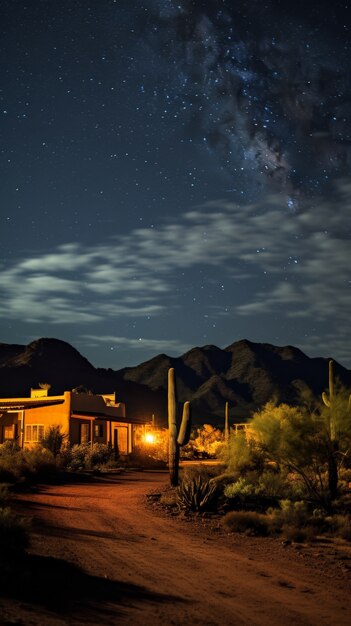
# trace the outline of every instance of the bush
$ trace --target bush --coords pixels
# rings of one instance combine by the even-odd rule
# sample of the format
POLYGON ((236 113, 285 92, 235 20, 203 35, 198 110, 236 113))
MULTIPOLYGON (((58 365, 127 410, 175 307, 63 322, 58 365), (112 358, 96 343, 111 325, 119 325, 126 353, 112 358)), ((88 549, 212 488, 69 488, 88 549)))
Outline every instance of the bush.
POLYGON ((287 525, 296 526, 300 528, 306 525, 310 517, 306 503, 303 501, 294 502, 289 500, 281 500, 279 509, 270 509, 269 513, 272 517, 280 526, 287 525))
POLYGON ((53 455, 55 459, 60 452, 65 438, 65 436, 61 431, 61 427, 58 425, 51 425, 46 431, 45 435, 41 441, 41 445, 45 448, 49 450, 53 455))
POLYGON ((332 534, 336 537, 338 537, 350 542, 351 542, 351 519, 349 515, 336 515, 331 518, 329 518, 330 526, 332 534))
POLYGON ((56 472, 56 464, 53 455, 49 450, 45 449, 39 445, 33 448, 22 450, 22 456, 24 464, 23 469, 23 474, 25 478, 29 479, 33 478, 42 479, 56 472))
POLYGON ((242 500, 246 498, 247 496, 251 496, 255 494, 255 486, 247 481, 246 477, 240 477, 236 482, 226 485, 224 489, 224 495, 228 498, 238 498, 242 500))
POLYGON ((27 547, 29 542, 28 535, 28 522, 27 522, 13 513, 9 507, 0 508, 0 553, 21 552, 27 547))
POLYGON ((270 520, 266 515, 250 511, 230 511, 222 518, 222 523, 226 529, 232 532, 244 533, 248 535, 263 536, 267 536, 271 532, 270 524, 270 520))
POLYGON ((34 480, 42 479, 56 471, 56 467, 54 457, 49 451, 44 449, 39 445, 34 448, 22 450, 16 447, 3 444, 0 451, 0 482, 17 483, 21 481, 31 482, 34 480))
POLYGON ((108 445, 96 442, 92 448, 90 443, 76 444, 71 447, 65 446, 62 448, 57 460, 59 466, 72 470, 79 470, 111 466, 112 463, 114 467, 114 450, 108 445))
POLYGON ((110 462, 113 458, 114 454, 112 447, 105 444, 96 442, 90 450, 88 456, 88 463, 93 467, 102 466, 100 465, 105 465, 110 462))
POLYGON ((301 543, 314 541, 316 539, 317 531, 315 527, 308 525, 302 528, 297 526, 285 524, 282 529, 282 535, 286 541, 289 541, 297 543, 301 543))

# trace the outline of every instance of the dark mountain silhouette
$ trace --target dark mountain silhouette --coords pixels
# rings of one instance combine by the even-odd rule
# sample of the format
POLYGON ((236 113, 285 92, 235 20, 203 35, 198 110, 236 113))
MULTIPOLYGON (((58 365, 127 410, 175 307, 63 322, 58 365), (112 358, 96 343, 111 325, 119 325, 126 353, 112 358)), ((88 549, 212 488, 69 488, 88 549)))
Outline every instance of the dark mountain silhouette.
MULTIPOLYGON (((211 345, 195 348, 176 358, 161 354, 135 367, 130 367, 119 370, 96 368, 74 348, 68 343, 55 339, 42 338, 31 343, 27 346, 0 344, 0 393, 2 397, 27 396, 31 387, 37 387, 39 382, 51 383, 50 395, 54 395, 81 385, 96 393, 116 391, 118 400, 125 402, 130 416, 143 414, 150 417, 154 414, 159 425, 166 425, 167 374, 169 367, 175 367, 179 402, 190 400, 193 408, 194 422, 199 423, 208 422, 222 424, 225 402, 230 402, 230 416, 232 423, 244 420, 273 397, 277 402, 298 403, 301 391, 308 390, 319 397, 328 384, 328 358, 310 358, 294 346, 280 347, 243 340, 236 342, 224 349, 211 345)), ((351 372, 335 362, 335 374, 344 385, 351 387, 351 372)))
POLYGON ((95 393, 102 393, 117 392, 117 400, 126 402, 129 416, 138 415, 145 411, 145 407, 155 407, 154 411, 163 412, 164 403, 164 393, 151 391, 141 384, 136 384, 119 378, 114 370, 96 368, 72 346, 66 342, 51 338, 41 338, 31 343, 27 346, 23 346, 0 343, 0 397, 25 397, 29 395, 30 389, 38 387, 39 383, 49 383, 51 387, 49 394, 54 395, 60 394, 67 390, 83 387, 95 393))

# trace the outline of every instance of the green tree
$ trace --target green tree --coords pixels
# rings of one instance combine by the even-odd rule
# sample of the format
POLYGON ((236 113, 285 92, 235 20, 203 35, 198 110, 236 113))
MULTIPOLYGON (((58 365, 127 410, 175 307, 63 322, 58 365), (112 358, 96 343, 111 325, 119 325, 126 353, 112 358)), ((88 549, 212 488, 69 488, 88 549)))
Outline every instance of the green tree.
POLYGON ((321 405, 313 411, 309 410, 305 407, 291 407, 285 404, 277 406, 270 402, 260 411, 255 414, 250 424, 250 436, 254 443, 278 469, 293 472, 301 478, 310 497, 328 508, 337 495, 338 487, 338 474, 340 466, 350 454, 351 438, 351 426, 346 391, 340 390, 334 404, 334 419, 338 445, 335 447, 335 440, 331 436, 329 414, 321 405))

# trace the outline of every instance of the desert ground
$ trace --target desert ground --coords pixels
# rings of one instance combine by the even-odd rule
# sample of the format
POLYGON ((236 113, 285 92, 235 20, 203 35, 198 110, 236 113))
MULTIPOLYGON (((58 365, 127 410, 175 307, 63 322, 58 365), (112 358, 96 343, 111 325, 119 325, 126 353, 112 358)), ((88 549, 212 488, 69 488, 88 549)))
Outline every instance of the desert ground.
POLYGON ((162 472, 136 472, 104 475, 61 484, 42 486, 37 490, 19 495, 16 504, 17 510, 31 517, 31 544, 27 555, 9 563, 2 561, 0 565, 0 622, 3 626, 13 624, 25 626, 100 625, 162 626, 167 625, 235 626, 246 625, 351 625, 351 548, 337 543, 319 543, 309 546, 287 545, 278 538, 257 538, 225 533, 217 518, 197 517, 174 517, 164 512, 148 494, 158 493, 167 485, 168 475, 162 472))

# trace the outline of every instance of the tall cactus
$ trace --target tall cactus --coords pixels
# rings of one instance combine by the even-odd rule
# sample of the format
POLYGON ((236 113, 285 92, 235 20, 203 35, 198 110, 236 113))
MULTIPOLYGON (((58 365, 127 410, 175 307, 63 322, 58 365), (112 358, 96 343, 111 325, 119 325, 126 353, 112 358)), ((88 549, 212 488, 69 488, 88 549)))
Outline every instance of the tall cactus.
POLYGON ((334 377, 333 364, 333 360, 329 360, 329 398, 326 392, 322 392, 322 398, 325 405, 330 409, 329 424, 329 428, 331 441, 335 441, 336 437, 336 432, 335 417, 333 414, 334 390, 334 377))
POLYGON ((228 442, 229 438, 229 405, 228 401, 226 401, 225 406, 225 420, 224 437, 226 442, 228 442))
MULTIPOLYGON (((322 392, 322 398, 325 405, 329 408, 328 427, 330 439, 328 457, 328 481, 330 497, 332 501, 337 497, 338 489, 338 463, 337 459, 339 452, 339 438, 340 434, 337 428, 337 414, 340 409, 340 405, 334 391, 334 380, 333 361, 329 359, 329 398, 326 392, 322 392)), ((351 411, 351 393, 348 402, 348 406, 343 409, 349 414, 351 411)))
POLYGON ((180 428, 178 433, 177 412, 177 403, 175 381, 175 375, 174 368, 170 368, 168 372, 168 413, 169 435, 169 462, 170 482, 172 486, 177 486, 179 481, 179 469, 180 447, 187 444, 190 438, 191 416, 190 403, 185 401, 183 408, 183 413, 180 428))

